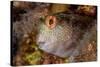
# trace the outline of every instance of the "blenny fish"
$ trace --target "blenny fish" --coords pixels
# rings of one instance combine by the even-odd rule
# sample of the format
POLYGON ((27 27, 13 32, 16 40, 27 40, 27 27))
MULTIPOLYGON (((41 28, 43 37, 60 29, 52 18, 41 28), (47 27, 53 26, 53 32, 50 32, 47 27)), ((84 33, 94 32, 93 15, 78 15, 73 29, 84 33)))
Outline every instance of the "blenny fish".
MULTIPOLYGON (((42 22, 44 23, 40 23, 37 37, 37 43, 40 49, 48 53, 58 56, 63 58, 68 57, 76 56, 80 54, 80 51, 84 46, 91 38, 93 34, 90 29, 96 24, 96 22, 94 18, 87 16, 83 16, 76 14, 68 14, 61 13, 57 14, 48 16, 47 15, 44 21, 42 22)), ((96 29, 95 30, 96 32, 96 29)))

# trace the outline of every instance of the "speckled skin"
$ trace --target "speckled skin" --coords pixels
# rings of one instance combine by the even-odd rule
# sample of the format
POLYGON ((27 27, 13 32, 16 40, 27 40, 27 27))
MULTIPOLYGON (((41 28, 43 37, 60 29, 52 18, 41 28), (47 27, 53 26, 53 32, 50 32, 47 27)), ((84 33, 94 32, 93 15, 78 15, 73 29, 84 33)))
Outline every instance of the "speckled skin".
MULTIPOLYGON (((54 29, 50 29, 45 25, 47 24, 43 23, 39 26, 39 33, 37 37, 37 43, 39 46, 39 48, 46 52, 53 54, 57 56, 65 58, 66 57, 76 56, 80 53, 80 49, 82 48, 84 44, 82 44, 88 41, 89 40, 84 41, 86 40, 83 41, 84 37, 84 35, 86 35, 86 34, 90 32, 88 29, 91 28, 93 22, 94 24, 94 21, 92 21, 93 19, 86 16, 82 16, 74 14, 72 15, 73 14, 68 14, 64 16, 63 19, 60 20, 59 18, 57 19, 61 21, 58 21, 56 27, 54 29), (85 28, 83 27, 85 24, 85 28), (82 41, 84 42, 82 43, 80 42, 82 41), (88 21, 87 19, 88 17, 88 21), (81 24, 78 24, 79 23, 81 24), (89 23, 91 24, 88 24, 89 23)), ((89 39, 90 37, 87 37, 85 36, 85 40, 86 39, 89 39)), ((87 35, 87 36, 89 35, 89 34, 87 35)))

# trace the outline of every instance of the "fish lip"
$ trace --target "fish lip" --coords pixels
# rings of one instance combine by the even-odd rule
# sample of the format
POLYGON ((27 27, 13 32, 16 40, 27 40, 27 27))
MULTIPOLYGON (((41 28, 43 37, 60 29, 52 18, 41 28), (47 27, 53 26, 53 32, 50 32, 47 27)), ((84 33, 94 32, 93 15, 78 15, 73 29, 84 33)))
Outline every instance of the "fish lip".
POLYGON ((46 43, 44 42, 37 42, 38 45, 44 45, 46 43))

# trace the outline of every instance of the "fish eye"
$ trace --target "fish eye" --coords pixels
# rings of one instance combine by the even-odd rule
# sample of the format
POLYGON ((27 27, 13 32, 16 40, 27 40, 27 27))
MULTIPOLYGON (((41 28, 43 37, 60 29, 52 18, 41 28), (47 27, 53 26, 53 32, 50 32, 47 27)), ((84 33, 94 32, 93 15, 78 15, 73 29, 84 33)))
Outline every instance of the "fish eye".
POLYGON ((49 29, 51 29, 55 28, 57 21, 56 22, 56 17, 54 16, 48 16, 45 21, 46 25, 49 29))

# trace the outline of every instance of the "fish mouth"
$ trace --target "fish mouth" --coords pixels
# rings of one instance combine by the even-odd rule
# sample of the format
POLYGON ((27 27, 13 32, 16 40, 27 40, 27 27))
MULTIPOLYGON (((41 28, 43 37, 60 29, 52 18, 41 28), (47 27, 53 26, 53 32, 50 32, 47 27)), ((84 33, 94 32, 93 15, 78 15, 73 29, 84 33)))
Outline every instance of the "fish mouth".
POLYGON ((50 53, 54 50, 52 46, 49 45, 53 45, 51 43, 43 42, 38 42, 39 48, 44 51, 50 53))
POLYGON ((40 46, 42 46, 46 43, 44 42, 38 42, 36 43, 40 46))

